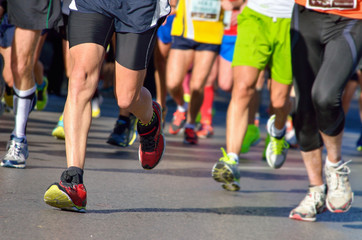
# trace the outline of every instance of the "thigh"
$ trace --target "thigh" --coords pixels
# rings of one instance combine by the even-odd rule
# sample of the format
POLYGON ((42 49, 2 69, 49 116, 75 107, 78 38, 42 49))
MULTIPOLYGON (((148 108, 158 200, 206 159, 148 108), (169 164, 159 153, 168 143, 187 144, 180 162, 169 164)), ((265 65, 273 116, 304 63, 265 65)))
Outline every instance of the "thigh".
POLYGON ((193 64, 193 62, 195 51, 191 49, 187 50, 175 49, 172 48, 169 53, 168 60, 167 58, 166 76, 166 80, 168 87, 170 87, 181 86, 186 74, 190 68, 191 64, 193 64))
POLYGON ((214 62, 217 55, 217 52, 203 50, 205 51, 195 51, 194 62, 191 79, 190 86, 191 86, 196 89, 200 89, 205 85, 207 78, 211 71, 214 62))
POLYGON ((152 55, 157 38, 157 27, 156 27, 142 33, 121 33, 117 32, 116 37, 116 61, 121 65, 129 69, 134 70, 142 70, 147 68, 152 55))
POLYGON ((274 36, 272 41, 273 41, 272 49, 273 49, 272 55, 269 64, 272 79, 279 83, 289 85, 292 83, 292 68, 290 38, 290 19, 278 18, 276 23, 272 24, 271 30, 274 36))
POLYGON ((269 34, 265 31, 268 31, 267 25, 266 25, 269 18, 250 9, 246 7, 243 11, 238 17, 238 31, 235 46, 232 64, 234 66, 250 66, 256 68, 260 70, 264 69, 268 61, 271 54, 271 50, 269 40, 268 38, 269 34))
POLYGON ((113 19, 98 13, 84 13, 76 11, 71 11, 69 18, 68 25, 69 41, 69 45, 71 49, 73 46, 85 43, 92 43, 100 45, 106 48, 109 43, 111 38, 114 31, 114 26, 113 19))

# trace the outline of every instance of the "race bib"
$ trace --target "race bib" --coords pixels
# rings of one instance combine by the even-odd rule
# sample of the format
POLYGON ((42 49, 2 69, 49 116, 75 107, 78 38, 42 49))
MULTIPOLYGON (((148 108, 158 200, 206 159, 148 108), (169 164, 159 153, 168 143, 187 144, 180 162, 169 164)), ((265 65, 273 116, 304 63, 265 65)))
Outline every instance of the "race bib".
POLYGON ((307 2, 306 7, 309 9, 328 10, 348 10, 355 9, 357 6, 357 0, 307 0, 307 2))
POLYGON ((221 1, 219 0, 191 0, 191 17, 193 20, 206 21, 219 21, 220 17, 221 7, 221 1))

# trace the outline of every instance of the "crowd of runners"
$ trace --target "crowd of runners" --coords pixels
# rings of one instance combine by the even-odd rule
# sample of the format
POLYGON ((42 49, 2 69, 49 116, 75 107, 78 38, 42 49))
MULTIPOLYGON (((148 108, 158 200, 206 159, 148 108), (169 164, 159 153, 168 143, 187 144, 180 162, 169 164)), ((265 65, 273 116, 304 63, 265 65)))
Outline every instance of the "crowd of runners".
MULTIPOLYGON (((167 142, 164 132, 174 135, 183 134, 183 144, 196 145, 200 139, 213 137, 213 108, 214 96, 217 89, 231 93, 226 119, 226 130, 225 150, 222 146, 220 156, 210 168, 210 176, 227 191, 240 191, 239 156, 261 140, 258 119, 261 89, 266 86, 270 93, 267 127, 267 135, 263 157, 271 168, 276 169, 283 167, 289 147, 299 147, 307 172, 309 188, 305 197, 290 213, 289 218, 304 221, 315 221, 317 215, 327 209, 332 212, 347 212, 353 203, 353 193, 349 181, 350 170, 343 158, 341 150, 346 113, 357 88, 362 85, 361 63, 362 49, 362 0, 333 1, 289 0, 122 0, 106 2, 94 0, 28 0, 1 0, 0 53, 4 59, 0 91, 2 99, 0 113, 10 109, 14 114, 14 127, 1 160, 1 166, 9 168, 25 168, 29 154, 26 129, 30 111, 46 109, 48 98, 48 82, 43 65, 39 58, 49 30, 57 31, 62 39, 65 76, 68 80, 68 92, 63 112, 50 135, 65 140, 67 168, 61 174, 60 181, 51 184, 44 194, 44 200, 47 204, 60 209, 84 212, 86 208, 87 192, 83 182, 87 138, 92 119, 101 116, 102 93, 98 88, 101 77, 105 88, 113 89, 119 110, 119 116, 106 143, 122 147, 131 146, 139 136, 139 160, 143 169, 152 170, 161 161, 167 142), (152 99, 151 92, 143 85, 151 59, 155 68, 156 100, 152 99), (167 96, 177 104, 175 113, 168 112, 166 101, 167 96), (174 115, 171 122, 165 122, 166 113, 174 115)), ((357 151, 362 151, 362 133, 356 144, 357 151)), ((362 114, 362 93, 359 101, 362 114)))

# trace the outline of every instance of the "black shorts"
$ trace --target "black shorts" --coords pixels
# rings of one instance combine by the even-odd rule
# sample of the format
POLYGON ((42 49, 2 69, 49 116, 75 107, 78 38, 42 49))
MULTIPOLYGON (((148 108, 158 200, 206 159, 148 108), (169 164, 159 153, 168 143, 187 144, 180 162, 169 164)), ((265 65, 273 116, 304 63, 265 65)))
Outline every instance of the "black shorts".
POLYGON ((60 0, 9 0, 8 3, 8 8, 9 22, 14 25, 21 28, 33 30, 39 30, 55 28, 56 29, 63 25, 63 20, 61 12, 61 4, 60 0))
MULTIPOLYGON (((165 19, 161 18, 155 27, 141 33, 116 32, 116 61, 121 65, 129 69, 136 70, 141 70, 146 69, 151 58, 156 40, 158 27, 165 19)), ((114 19, 98 13, 84 13, 76 11, 71 11, 68 24, 69 40, 70 48, 83 43, 93 43, 98 44, 106 48, 109 43, 112 36, 115 31, 114 19)))

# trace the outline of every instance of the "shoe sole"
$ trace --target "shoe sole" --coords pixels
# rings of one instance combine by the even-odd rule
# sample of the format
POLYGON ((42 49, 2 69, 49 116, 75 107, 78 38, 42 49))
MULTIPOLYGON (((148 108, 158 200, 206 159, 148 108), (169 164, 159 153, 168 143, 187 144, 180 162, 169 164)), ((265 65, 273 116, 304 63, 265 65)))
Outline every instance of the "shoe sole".
POLYGON ((44 202, 49 205, 53 207, 59 208, 63 210, 79 212, 84 213, 85 211, 85 207, 77 207, 72 201, 66 193, 59 189, 57 185, 52 185, 46 192, 44 195, 44 202))
POLYGON ((351 208, 354 197, 354 196, 353 192, 352 195, 351 199, 340 208, 336 209, 332 206, 328 200, 326 201, 326 205, 329 211, 333 213, 343 213, 349 211, 350 207, 351 208))
POLYGON ((25 163, 19 164, 13 164, 9 161, 7 160, 3 160, 0 165, 2 166, 0 167, 12 168, 23 169, 27 166, 26 165, 25 163))
POLYGON ((222 186, 225 190, 232 191, 236 191, 240 190, 240 184, 235 181, 234 180, 234 175, 229 167, 222 162, 219 162, 215 164, 212 170, 212 176, 214 180, 218 182, 223 183, 222 186))
POLYGON ((290 219, 301 221, 312 222, 316 221, 316 217, 312 218, 306 218, 301 216, 300 214, 296 213, 294 214, 289 216, 290 219))

